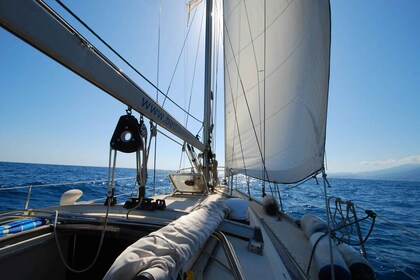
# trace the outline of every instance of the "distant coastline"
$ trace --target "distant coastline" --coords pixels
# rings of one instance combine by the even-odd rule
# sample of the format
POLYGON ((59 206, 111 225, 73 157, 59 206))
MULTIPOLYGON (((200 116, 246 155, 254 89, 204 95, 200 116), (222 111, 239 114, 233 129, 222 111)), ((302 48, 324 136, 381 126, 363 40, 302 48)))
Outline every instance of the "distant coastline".
MULTIPOLYGON (((0 160, 0 165, 1 163, 21 164, 37 165, 56 166, 60 166, 77 167, 96 168, 108 168, 108 166, 85 165, 79 164, 70 164, 50 163, 46 163, 28 162, 6 161, 0 160)), ((135 170, 135 167, 130 167, 118 166, 115 168, 120 169, 131 169, 135 170)), ((155 169, 161 171, 176 172, 176 170, 166 169, 155 169)), ((148 170, 151 170, 153 168, 148 168, 148 170)))
MULTIPOLYGON (((374 171, 360 172, 348 172, 328 173, 328 177, 332 178, 353 179, 381 180, 397 181, 420 182, 420 164, 408 164, 391 168, 378 170, 374 171)), ((44 163, 17 162, 1 161, 0 159, 0 163, 28 164, 39 165, 50 165, 65 166, 76 167, 107 168, 107 166, 90 166, 71 164, 44 163)), ((157 169, 162 171, 175 172, 174 170, 157 169)), ((120 169, 133 169, 135 168, 123 167, 117 167, 120 169)))
POLYGON ((379 180, 402 181, 407 181, 420 182, 420 164, 406 164, 408 165, 403 165, 391 168, 373 171, 353 173, 328 173, 329 177, 333 178, 354 179, 366 179, 379 180))

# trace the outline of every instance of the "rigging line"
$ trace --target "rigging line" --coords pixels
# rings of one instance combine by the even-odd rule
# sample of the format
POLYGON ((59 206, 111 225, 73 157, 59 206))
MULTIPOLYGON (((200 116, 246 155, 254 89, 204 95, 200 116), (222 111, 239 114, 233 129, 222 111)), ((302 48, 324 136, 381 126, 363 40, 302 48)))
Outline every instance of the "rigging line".
MULTIPOLYGON (((195 58, 193 74, 190 91, 188 107, 188 112, 190 111, 194 84, 196 75, 196 70, 198 59, 199 50, 199 46, 201 42, 201 35, 203 27, 204 17, 204 8, 203 11, 201 22, 200 24, 201 28, 200 29, 198 38, 199 38, 197 45, 196 53, 195 58)), ((183 155, 183 151, 182 151, 179 165, 179 169, 180 169, 182 165, 183 155)), ((187 127, 188 126, 189 116, 188 114, 186 118, 185 127, 187 127)), ((203 127, 203 123, 200 129, 196 135, 198 135, 203 127)), ((184 144, 181 146, 185 147, 184 146, 186 142, 184 140, 184 144)), ((194 21, 194 16, 193 19, 194 21)))
POLYGON ((171 137, 160 130, 158 128, 157 131, 163 135, 177 144, 181 146, 182 146, 182 144, 171 137))
POLYGON ((202 125, 199 130, 196 134, 196 138, 197 136, 198 138, 201 131, 204 127, 203 125, 202 125))
POLYGON ((304 180, 293 186, 287 188, 283 190, 283 192, 286 191, 288 191, 297 187, 301 185, 314 178, 314 176, 317 176, 320 172, 321 171, 317 171, 317 172, 312 175, 311 175, 304 180))
MULTIPOLYGON (((216 9, 218 15, 218 19, 217 24, 214 24, 215 28, 217 27, 218 32, 218 36, 214 36, 217 42, 216 46, 215 61, 215 65, 214 69, 215 73, 214 77, 215 81, 214 90, 214 109, 213 107, 214 118, 213 123, 217 125, 217 119, 218 113, 217 115, 218 101, 218 80, 219 66, 219 62, 220 44, 222 36, 221 29, 222 31, 220 16, 222 14, 220 6, 220 1, 216 1, 215 9, 216 9)), ((217 134, 217 130, 215 128, 213 134, 214 139, 216 139, 217 134)), ((216 151, 217 145, 217 141, 213 141, 214 149, 214 151, 216 151)))
MULTIPOLYGON (((159 87, 159 83, 160 63, 160 27, 161 23, 162 7, 162 0, 160 0, 159 3, 159 17, 158 34, 158 38, 157 60, 156 79, 156 83, 157 87, 159 87)), ((156 192, 156 169, 157 149, 157 133, 156 133, 154 141, 154 145, 155 147, 153 153, 153 194, 157 193, 156 192)), ((156 90, 156 101, 159 105, 159 91, 156 90)), ((156 125, 156 130, 157 128, 157 123, 156 125)))
POLYGON ((219 53, 219 41, 217 40, 216 48, 215 51, 214 60, 215 60, 213 69, 214 73, 214 78, 213 99, 213 108, 212 112, 213 116, 213 123, 215 126, 213 126, 212 134, 213 140, 212 142, 214 153, 216 150, 217 141, 215 141, 217 135, 217 131, 215 127, 217 125, 217 119, 218 113, 217 115, 218 101, 218 77, 218 66, 217 60, 219 53))
MULTIPOLYGON (((328 202, 327 189, 327 176, 324 169, 322 171, 323 182, 323 186, 326 211, 326 215, 328 228, 327 234, 328 234, 329 247, 329 251, 331 267, 334 267, 334 259, 332 247, 332 234, 330 224, 331 224, 329 215, 330 211, 328 202)), ((335 279, 335 270, 331 268, 331 279, 335 279)))
MULTIPOLYGON (((168 96, 171 86, 181 58, 184 51, 185 46, 191 29, 192 24, 190 24, 188 28, 187 33, 184 39, 183 44, 176 63, 175 68, 172 75, 171 79, 166 92, 164 100, 162 104, 162 108, 163 107, 166 101, 166 99, 168 99, 170 100, 168 96)), ((191 23, 194 22, 195 17, 197 12, 197 9, 195 9, 191 23)), ((204 122, 198 121, 202 123, 204 122)))
MULTIPOLYGON (((204 8, 203 10, 200 27, 199 35, 198 37, 199 39, 197 43, 197 47, 196 52, 194 66, 192 81, 191 86, 189 99, 188 108, 187 110, 189 111, 191 107, 191 103, 193 91, 194 81, 195 83, 196 72, 197 62, 198 60, 199 48, 201 41, 201 37, 203 26, 204 18, 204 8)), ((187 127, 189 118, 188 119, 188 114, 187 116, 185 126, 186 127, 187 127)), ((193 19, 194 21, 194 18, 193 19)))
POLYGON ((328 163, 327 152, 325 148, 324 149, 324 155, 325 169, 328 170, 328 163))
POLYGON ((228 16, 227 14, 223 17, 227 20, 225 21, 229 21, 232 14, 234 14, 235 10, 237 10, 237 9, 240 5, 242 1, 237 1, 236 5, 233 8, 232 6, 231 12, 228 16))
POLYGON ((181 170, 181 166, 183 166, 183 164, 182 164, 184 159, 184 155, 183 157, 185 150, 186 141, 184 141, 182 146, 180 159, 179 162, 178 170, 181 170))
MULTIPOLYGON (((301 39, 295 47, 283 61, 267 75, 267 73, 264 73, 266 79, 270 77, 280 68, 285 64, 298 49, 309 34, 309 28, 308 30, 301 39)), ((298 96, 296 95, 290 100, 282 107, 278 109, 275 113, 271 114, 268 119, 272 118, 273 116, 277 114, 290 104, 296 100, 298 96)), ((259 86, 259 84, 255 84, 248 88, 247 92, 248 92, 255 88, 259 86)), ((237 53, 238 57, 239 55, 249 44, 243 48, 237 53)), ((236 63, 234 55, 232 59, 236 63)), ((245 96, 245 92, 244 90, 244 94, 245 96)))
MULTIPOLYGON (((157 87, 159 87, 159 83, 160 63, 160 49, 161 29, 161 19, 162 5, 162 1, 160 0, 159 5, 159 15, 158 34, 158 38, 157 61, 157 87)), ((156 186, 156 169, 157 165, 156 161, 157 157, 157 133, 154 138, 154 158, 153 179, 153 194, 155 194, 156 186)), ((156 102, 158 103, 159 96, 159 92, 157 90, 156 92, 156 102)), ((157 126, 156 124, 156 128, 157 130, 157 126)))
MULTIPOLYGON (((165 100, 167 99, 170 101, 177 107, 184 112, 184 113, 189 114, 186 110, 179 105, 166 94, 161 90, 138 70, 121 55, 91 28, 80 18, 69 8, 63 3, 59 0, 55 1, 63 8, 81 24, 90 32, 100 41, 107 47, 118 57, 124 62, 134 71, 139 75, 150 85, 154 88, 160 93, 165 96, 165 100)), ((199 119, 192 115, 190 115, 191 117, 197 121, 197 122, 202 123, 199 119)), ((93 49, 94 48, 95 49, 92 44, 91 45, 93 49)))
MULTIPOLYGON (((292 0, 292 1, 288 3, 284 10, 267 26, 266 29, 269 29, 275 22, 289 7, 294 1, 295 0, 292 0)), ((246 49, 251 43, 250 43, 243 45, 243 46, 240 50, 239 48, 238 54, 242 53, 242 51, 246 49)), ((254 41, 256 41, 259 37, 264 35, 264 31, 255 36, 254 41)), ((238 3, 234 9, 232 9, 232 13, 230 14, 233 14, 233 12, 241 2, 242 1, 238 1, 238 3)), ((230 15, 227 19, 227 21, 231 20, 229 19, 230 15)), ((225 18, 226 20, 226 17, 225 18)))
MULTIPOLYGON (((264 121, 263 126, 263 136, 264 134, 263 143, 263 148, 264 158, 266 158, 266 61, 267 37, 266 39, 267 31, 267 25, 266 27, 267 21, 267 17, 266 13, 267 5, 266 0, 264 2, 264 67, 263 71, 264 69, 263 75, 264 73, 263 92, 263 103, 264 109, 263 107, 263 112, 264 118, 263 116, 264 121)), ((281 203, 281 201, 280 192, 279 193, 279 197, 281 203)), ((270 188, 271 190, 271 185, 270 188)))
MULTIPOLYGON (((242 144, 240 136, 236 137, 236 133, 240 134, 239 133, 239 127, 237 118, 236 113, 236 109, 234 106, 235 121, 232 134, 233 135, 232 139, 231 158, 231 162, 233 163, 234 154, 237 145, 236 142, 237 142, 236 138, 239 139, 240 150, 242 158, 244 169, 244 173, 247 174, 246 166, 245 164, 243 152, 242 144)), ((228 64, 226 59, 226 55, 224 57, 224 68, 227 70, 228 74, 227 73, 232 99, 232 105, 238 104, 238 98, 239 98, 237 94, 235 94, 235 99, 233 96, 233 85, 238 92, 239 87, 239 79, 236 79, 236 84, 235 85, 232 84, 229 73, 228 64)), ((224 48, 224 53, 226 54, 226 37, 225 35, 223 44, 224 48)), ((238 32, 237 37, 237 41, 240 42, 241 40, 241 34, 242 33, 238 32)), ((241 22, 241 13, 238 13, 238 22, 241 22)), ((223 29, 224 30, 226 22, 222 21, 223 29)), ((236 7, 240 6, 241 2, 242 1, 238 1, 236 7)), ((225 104, 227 102, 226 93, 225 94, 225 104)), ((225 82, 225 92, 226 90, 226 80, 225 82)), ((226 127, 225 132, 227 135, 226 127)), ((233 51, 231 55, 234 55, 233 51)), ((232 173, 232 167, 231 170, 232 173)), ((225 107, 226 109, 226 104, 225 107)), ((238 165, 239 167, 239 162, 238 165)))
MULTIPOLYGON (((258 66, 256 54, 255 46, 251 30, 250 20, 246 3, 246 1, 244 1, 244 8, 247 21, 248 29, 251 40, 251 44, 253 53, 254 61, 256 69, 257 84, 259 85, 260 83, 260 79, 258 66)), ((263 112, 264 125, 264 135, 262 130, 262 126, 260 126, 260 135, 261 139, 264 139, 264 145, 265 145, 265 138, 262 137, 265 136, 265 79, 263 79, 264 83, 263 94, 264 101, 263 106, 263 111, 262 113, 261 110, 261 96, 260 87, 258 86, 257 88, 259 105, 258 107, 260 119, 261 121, 262 114, 263 112)), ((266 32, 265 27, 266 22, 265 15, 265 11, 266 1, 264 0, 264 70, 263 68, 264 74, 264 78, 265 78, 265 64, 266 60, 265 51, 265 43, 266 45, 265 36, 266 32)), ((262 170, 262 176, 265 178, 264 170, 262 170)), ((265 146, 264 147, 263 145, 264 155, 265 157, 265 146)))
MULTIPOLYGON (((420 234, 417 233, 405 227, 380 216, 377 213, 377 218, 378 218, 388 223, 405 231, 418 238, 420 238, 420 234)), ((354 205, 363 210, 366 211, 364 208, 354 203, 353 203, 354 205)))
MULTIPOLYGON (((252 125, 255 138, 259 151, 264 170, 267 180, 271 180, 269 178, 268 172, 266 168, 265 159, 263 156, 260 143, 259 142, 255 128, 255 126, 250 110, 249 104, 247 99, 246 94, 241 76, 239 71, 239 67, 236 59, 234 55, 233 56, 233 60, 234 60, 239 79, 241 87, 247 107, 248 112, 251 122, 252 125)), ((226 34, 226 36, 228 40, 230 48, 232 51, 233 54, 234 52, 232 44, 232 43, 230 39, 229 32, 227 28, 225 28, 226 34)), ((238 127, 238 132, 239 130, 239 125, 238 127)))
MULTIPOLYGON (((294 48, 284 60, 275 68, 267 75, 265 72, 265 79, 266 79, 272 75, 288 61, 289 59, 299 48, 308 35, 310 30, 308 29, 307 31, 301 39, 294 48)), ((249 43, 239 50, 237 55, 238 55, 250 45, 252 43, 249 43)), ((258 86, 260 85, 256 84, 247 89, 249 91, 258 86)), ((294 0, 293 1, 288 4, 288 5, 276 19, 287 9, 294 0)), ((290 102, 283 107, 284 108, 295 99, 298 97, 294 97, 290 102)), ((263 32, 261 33, 255 37, 255 40, 264 33, 263 32)), ((278 110, 276 114, 281 111, 281 107, 280 110, 278 110)), ((273 23, 266 27, 269 28, 273 23)), ((234 60, 235 56, 234 55, 232 60, 234 60)), ((271 118, 274 114, 269 117, 271 118)))
MULTIPOLYGON (((202 28, 200 28, 200 33, 197 48, 197 52, 195 60, 193 75, 191 86, 191 89, 189 99, 188 107, 187 109, 189 113, 191 106, 191 104, 193 88, 195 77, 195 72, 197 63, 198 51, 201 39, 201 32, 202 28)), ((179 169, 181 169, 182 163, 184 159, 184 155, 185 147, 186 142, 184 140, 182 147, 179 165, 179 169)), ((193 22, 196 14, 197 9, 195 9, 194 13, 192 21, 191 19, 191 24, 189 24, 189 21, 190 9, 188 13, 187 24, 191 28, 193 22)), ((187 114, 185 121, 185 127, 189 126, 188 125, 189 115, 187 114)), ((200 26, 203 24, 204 12, 203 13, 203 14, 200 26)), ((185 44, 190 28, 188 30, 184 43, 185 44)), ((184 76, 185 78, 184 83, 186 83, 186 75, 184 76)), ((181 49, 181 53, 182 55, 182 51, 181 49)), ((185 57, 188 58, 188 56, 185 57)), ((172 79, 171 82, 172 84, 172 79)), ((168 90, 169 92, 169 87, 168 90)))
MULTIPOLYGON (((239 124, 237 116, 236 105, 235 107, 235 102, 233 94, 232 85, 230 77, 229 71, 226 71, 225 76, 226 74, 229 82, 230 92, 232 100, 232 106, 234 111, 235 123, 236 126, 238 130, 238 137, 239 141, 240 149, 241 154, 244 168, 244 172, 247 177, 247 170, 245 162, 244 151, 242 144, 242 141, 241 136, 239 132, 239 124)), ((233 154, 234 145, 232 145, 231 157, 231 161, 233 161, 233 154)), ((235 133, 236 130, 234 129, 233 133, 235 133)))
MULTIPOLYGON (((205 16, 204 15, 204 9, 203 9, 200 26, 200 29, 198 37, 199 39, 197 43, 196 55, 195 56, 194 67, 192 80, 189 98, 188 109, 187 107, 188 112, 190 111, 194 84, 195 81, 197 64, 198 60, 199 48, 201 41, 201 36, 203 28, 203 24, 205 16)), ((181 168, 184 154, 182 150, 181 152, 181 156, 179 165, 179 169, 181 168)), ((188 126, 189 116, 187 115, 185 123, 185 127, 187 127, 188 126)), ((184 140, 183 148, 186 142, 184 140)), ((194 18, 194 16, 192 20, 193 22, 194 18)))

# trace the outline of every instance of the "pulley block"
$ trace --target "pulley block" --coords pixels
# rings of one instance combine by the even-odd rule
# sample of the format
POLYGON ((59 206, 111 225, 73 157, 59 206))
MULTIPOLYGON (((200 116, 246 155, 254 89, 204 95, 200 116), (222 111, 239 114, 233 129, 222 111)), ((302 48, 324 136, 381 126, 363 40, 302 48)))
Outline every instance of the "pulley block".
POLYGON ((110 142, 111 148, 118 151, 126 153, 132 153, 137 151, 143 149, 144 145, 143 140, 142 140, 137 119, 133 115, 128 114, 120 117, 120 118, 114 132, 110 142))

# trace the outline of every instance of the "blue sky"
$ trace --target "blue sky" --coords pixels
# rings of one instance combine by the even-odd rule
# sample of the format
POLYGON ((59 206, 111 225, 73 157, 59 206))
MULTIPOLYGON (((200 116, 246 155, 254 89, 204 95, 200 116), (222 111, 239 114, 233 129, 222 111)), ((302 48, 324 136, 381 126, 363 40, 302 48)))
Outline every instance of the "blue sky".
MULTIPOLYGON (((328 172, 375 170, 405 163, 420 163, 420 18, 420 1, 413 0, 395 1, 388 0, 350 1, 332 0, 332 24, 331 70, 326 152, 328 172)), ((108 165, 109 142, 119 116, 125 113, 126 107, 4 30, 0 30, 0 161, 28 162, 104 166, 108 165)), ((159 12, 158 1, 126 1, 123 10, 119 1, 107 1, 107 5, 96 6, 94 1, 76 2, 65 1, 72 9, 152 81, 157 82, 157 36, 159 12)), ((161 17, 161 45, 159 85, 166 92, 186 32, 185 24, 175 25, 172 16, 181 14, 186 22, 185 7, 182 1, 162 1, 164 5, 161 17)), ((184 107, 189 103, 183 92, 190 93, 190 82, 193 78, 185 73, 193 66, 197 39, 187 46, 188 52, 182 59, 169 94, 184 107)), ((158 135, 158 169, 177 169, 179 165, 180 146, 158 135)), ((194 116, 202 117, 202 101, 198 96, 201 90, 202 76, 197 74, 193 91, 194 116)), ((223 126, 221 102, 218 106, 217 143, 218 158, 223 162, 223 126)), ((156 92, 116 59, 119 66, 154 97, 156 92)), ((117 166, 131 167, 134 160, 133 155, 119 155, 117 166)), ((183 122, 183 118, 167 103, 166 108, 183 122)), ((191 30, 191 36, 199 37, 199 28, 191 30)), ((190 121, 191 130, 198 132, 199 126, 190 121)), ((202 10, 198 8, 196 16, 200 20, 202 10)), ((152 158, 148 167, 153 166, 152 158)))
POLYGON ((327 135, 327 163, 330 170, 351 171, 368 170, 389 167, 401 163, 420 162, 420 19, 418 15, 420 11, 420 1, 332 1, 332 43, 330 89, 327 135))

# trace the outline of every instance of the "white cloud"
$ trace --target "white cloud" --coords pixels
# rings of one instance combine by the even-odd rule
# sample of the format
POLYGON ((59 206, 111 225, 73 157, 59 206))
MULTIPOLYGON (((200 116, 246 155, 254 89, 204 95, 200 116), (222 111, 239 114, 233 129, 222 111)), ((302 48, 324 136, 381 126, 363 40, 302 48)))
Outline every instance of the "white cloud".
POLYGON ((413 155, 400 159, 391 159, 379 161, 364 161, 360 162, 360 165, 373 170, 374 169, 381 169, 390 168, 407 164, 420 164, 420 155, 413 155))

